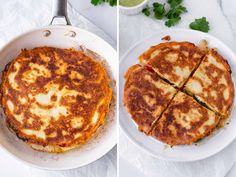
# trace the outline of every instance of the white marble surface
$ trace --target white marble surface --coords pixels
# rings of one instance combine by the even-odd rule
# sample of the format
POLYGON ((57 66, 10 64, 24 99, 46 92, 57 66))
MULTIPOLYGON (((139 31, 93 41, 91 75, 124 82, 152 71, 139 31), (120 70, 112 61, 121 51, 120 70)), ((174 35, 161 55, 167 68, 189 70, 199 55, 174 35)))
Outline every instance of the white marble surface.
MULTIPOLYGON (((0 0, 0 40, 0 48, 9 41, 9 40, 25 31, 35 28, 47 25, 49 23, 51 14, 51 1, 45 0, 38 1, 30 0, 14 0, 8 1, 0 0)), ((23 176, 26 177, 84 177, 88 176, 91 177, 116 177, 116 157, 117 151, 115 146, 110 152, 100 159, 87 166, 78 169, 63 171, 49 171, 37 169, 29 166, 17 160, 0 148, 0 176, 7 177, 23 176)), ((116 48, 116 21, 116 11, 115 7, 111 8, 106 5, 99 7, 95 7, 89 4, 87 0, 70 0, 68 8, 69 17, 73 25, 81 27, 98 35, 111 44, 116 48), (81 16, 82 14, 91 20, 91 23, 81 16), (107 16, 113 17, 109 19, 103 19, 107 16)))
MULTIPOLYGON (((220 177, 227 176, 229 177, 236 176, 236 165, 234 165, 236 158, 236 140, 221 152, 207 159, 201 161, 186 163, 176 163, 159 160, 150 156, 138 148, 129 141, 122 131, 120 132, 119 145, 120 165, 120 177, 136 176, 141 177, 193 177, 220 177)), ((236 45, 235 41, 236 37, 236 10, 236 0, 184 0, 184 4, 187 8, 189 12, 182 16, 182 21, 173 28, 188 28, 189 23, 195 19, 193 18, 199 18, 203 16, 207 17, 210 24, 210 29, 209 33, 220 39, 229 46, 232 50, 236 51, 236 45)), ((120 14, 120 47, 119 45, 120 52, 120 56, 122 56, 126 50, 140 40, 161 30, 168 29, 163 22, 154 19, 148 18, 141 14, 134 16, 127 16, 120 14)), ((157 2, 166 2, 166 0, 160 0, 157 2)))
POLYGON ((90 0, 68 0, 71 5, 82 15, 88 19, 92 22, 98 27, 105 31, 115 42, 117 38, 117 10, 116 6, 112 7, 106 4, 98 6, 95 9, 93 5, 91 5, 90 0))

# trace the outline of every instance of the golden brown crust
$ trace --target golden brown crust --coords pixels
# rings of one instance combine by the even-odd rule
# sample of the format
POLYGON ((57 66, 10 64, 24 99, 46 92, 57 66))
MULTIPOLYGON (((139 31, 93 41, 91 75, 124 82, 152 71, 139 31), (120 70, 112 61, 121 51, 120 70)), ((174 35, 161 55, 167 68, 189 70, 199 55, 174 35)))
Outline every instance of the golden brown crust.
POLYGON ((163 40, 170 41, 171 39, 172 38, 168 35, 165 36, 160 39, 163 40))
POLYGON ((228 117, 233 103, 234 95, 234 87, 233 82, 231 76, 231 72, 230 67, 225 59, 214 50, 212 48, 206 55, 202 62, 196 71, 187 83, 184 89, 194 95, 198 99, 205 104, 211 109, 224 117, 228 117))
POLYGON ((133 120, 138 124, 139 130, 148 133, 151 129, 153 123, 157 119, 168 103, 172 98, 176 92, 174 88, 161 80, 156 74, 151 72, 144 68, 139 65, 134 65, 128 70, 125 76, 126 77, 126 81, 124 89, 124 95, 123 100, 126 107, 128 111, 132 116, 133 120))
MULTIPOLYGON (((138 124, 140 130, 147 134, 151 135, 157 139, 170 145, 191 144, 212 133, 214 130, 223 126, 228 118, 233 104, 234 94, 234 87, 231 75, 230 67, 226 60, 214 49, 209 49, 205 40, 200 43, 200 48, 189 42, 166 42, 152 47, 141 55, 138 60, 145 66, 137 65, 130 67, 125 76, 126 80, 124 95, 124 103, 135 122, 138 124), (144 81, 145 72, 151 75, 157 74, 158 78, 170 86, 173 85, 178 88, 179 92, 172 97, 161 109, 154 117, 154 110, 161 106, 153 104, 150 108, 150 100, 143 97, 154 89, 144 81)), ((162 103, 165 98, 164 94, 160 97, 154 94, 151 99, 157 102, 162 103)))
POLYGON ((172 101, 169 106, 158 121, 156 125, 151 133, 152 136, 157 139, 170 145, 191 144, 208 135, 214 130, 219 121, 219 117, 215 115, 212 111, 206 109, 199 104, 191 97, 179 91, 172 101))
POLYGON ((19 138, 38 147, 43 146, 46 151, 48 146, 60 147, 65 150, 83 143, 92 136, 104 121, 112 98, 112 91, 109 85, 109 79, 106 71, 100 63, 80 52, 73 49, 63 49, 48 47, 41 47, 30 50, 23 49, 19 56, 10 63, 8 68, 4 71, 1 88, 2 98, 1 103, 5 113, 7 122, 16 133, 19 138))
POLYGON ((198 66, 201 61, 203 57, 203 53, 192 43, 186 42, 166 42, 152 47, 141 55, 138 59, 143 63, 147 65, 151 68, 161 77, 167 80, 179 88, 181 88, 188 78, 194 69, 198 66))

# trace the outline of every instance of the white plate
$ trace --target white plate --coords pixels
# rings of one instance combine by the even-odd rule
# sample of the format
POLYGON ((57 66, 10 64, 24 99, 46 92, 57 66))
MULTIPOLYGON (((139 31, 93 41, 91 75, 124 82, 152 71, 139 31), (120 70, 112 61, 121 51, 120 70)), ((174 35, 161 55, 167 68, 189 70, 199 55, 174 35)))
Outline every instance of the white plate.
MULTIPOLYGON (((20 140, 12 133, 7 129, 4 119, 4 115, 0 116, 0 147, 2 147, 17 159, 39 168, 54 170, 62 170, 80 167, 88 164, 98 159, 104 155, 114 147, 117 139, 116 134, 116 107, 109 114, 105 123, 98 131, 96 135, 89 141, 80 147, 62 154, 53 154, 44 152, 40 152, 32 149, 25 143, 20 140)), ((37 29, 26 33, 16 38, 4 47, 0 52, 0 73, 4 69, 6 64, 19 54, 22 48, 33 48, 39 46, 50 46, 62 48, 68 48, 72 47, 77 48, 81 45, 99 54, 106 59, 106 61, 110 67, 113 78, 116 78, 117 74, 117 67, 118 63, 116 51, 107 43, 105 41, 93 34, 84 30, 75 27, 67 26, 51 26, 45 28, 37 29), (42 32, 46 30, 50 30, 52 34, 48 37, 44 37, 42 32), (74 31, 77 35, 73 37, 68 35, 70 31, 74 31)), ((115 87, 113 90, 116 91, 115 87)))
POLYGON ((228 145, 235 139, 236 135, 236 122, 235 99, 234 104, 230 119, 230 124, 225 126, 225 128, 222 128, 215 132, 211 137, 207 137, 197 144, 181 146, 176 146, 172 148, 168 147, 165 144, 138 131, 136 124, 133 121, 123 105, 122 101, 123 97, 123 89, 125 81, 123 76, 129 67, 137 63, 138 63, 138 56, 149 48, 150 46, 158 44, 162 42, 161 38, 167 35, 171 35, 171 40, 182 41, 189 41, 198 44, 203 39, 208 41, 210 47, 217 48, 222 56, 226 58, 230 65, 233 73, 232 74, 234 82, 235 84, 236 72, 235 74, 236 60, 236 56, 229 47, 227 47, 224 43, 212 36, 208 34, 192 30, 180 29, 174 30, 168 30, 160 32, 145 39, 141 41, 132 47, 128 51, 122 58, 120 63, 119 90, 120 100, 121 100, 119 104, 120 108, 120 124, 123 130, 130 139, 139 147, 154 156, 161 159, 173 161, 193 161, 203 159, 215 154, 223 149, 228 145))

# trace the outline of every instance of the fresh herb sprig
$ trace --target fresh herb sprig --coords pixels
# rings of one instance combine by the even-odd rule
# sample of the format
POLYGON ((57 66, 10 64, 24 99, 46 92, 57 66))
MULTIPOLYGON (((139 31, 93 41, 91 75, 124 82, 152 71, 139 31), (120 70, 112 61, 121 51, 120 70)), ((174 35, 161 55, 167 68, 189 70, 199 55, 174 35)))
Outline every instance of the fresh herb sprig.
POLYGON ((186 7, 182 6, 183 5, 179 5, 173 6, 172 4, 172 7, 166 15, 167 19, 168 19, 165 23, 166 26, 170 27, 175 25, 178 24, 181 19, 181 14, 186 13, 184 12, 188 12, 187 11, 186 7))
POLYGON ((182 1, 183 0, 169 0, 167 1, 170 6, 170 8, 168 12, 167 12, 165 8, 165 4, 163 4, 156 2, 152 4, 152 7, 146 6, 148 7, 144 8, 142 12, 147 16, 150 16, 152 10, 153 12, 153 17, 158 20, 160 20, 164 19, 165 21, 165 25, 169 27, 176 25, 181 19, 181 15, 187 11, 186 7, 185 7, 181 5, 182 1))
POLYGON ((153 2, 153 8, 154 16, 155 18, 160 20, 163 19, 166 13, 165 6, 165 4, 163 4, 155 2, 154 4, 153 2))
POLYGON ((178 24, 181 19, 181 17, 175 17, 177 18, 172 18, 167 20, 165 23, 166 26, 169 27, 176 26, 174 25, 178 24))
POLYGON ((91 3, 95 6, 97 6, 104 3, 109 3, 110 6, 116 6, 117 4, 117 0, 91 0, 91 3))
POLYGON ((142 10, 142 13, 147 16, 150 16, 151 12, 150 11, 150 7, 148 6, 142 10))
POLYGON ((203 18, 196 19, 191 23, 190 23, 189 27, 192 29, 204 32, 208 32, 210 28, 209 27, 209 23, 206 19, 206 17, 201 17, 203 18))
POLYGON ((173 8, 181 4, 183 0, 169 0, 167 1, 170 5, 172 9, 173 8))
MULTIPOLYGON (((145 16, 150 16, 158 20, 165 20, 165 24, 167 27, 171 27, 176 25, 177 24, 181 21, 181 15, 187 12, 187 8, 182 5, 183 0, 167 0, 168 5, 169 3, 170 8, 168 11, 166 10, 165 5, 157 2, 153 3, 151 7, 149 6, 145 6, 147 7, 143 9, 142 12, 145 16)), ((206 32, 208 32, 210 28, 209 26, 209 22, 207 21, 206 17, 202 17, 202 18, 197 19, 196 18, 194 22, 190 23, 189 27, 192 29, 201 31, 206 32)))

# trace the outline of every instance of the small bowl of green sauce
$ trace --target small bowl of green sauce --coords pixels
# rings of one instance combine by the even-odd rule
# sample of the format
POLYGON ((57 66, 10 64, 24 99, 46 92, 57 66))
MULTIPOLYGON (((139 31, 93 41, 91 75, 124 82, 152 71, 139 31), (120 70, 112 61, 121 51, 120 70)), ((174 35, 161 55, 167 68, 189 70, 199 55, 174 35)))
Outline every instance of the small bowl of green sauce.
POLYGON ((119 0, 119 6, 121 13, 125 14, 126 15, 134 15, 140 13, 144 7, 145 7, 149 0, 119 0))

